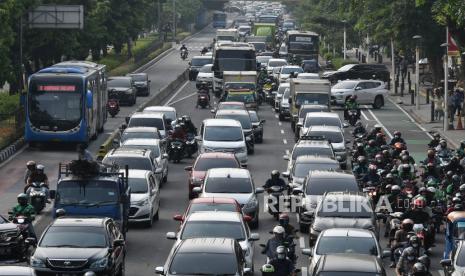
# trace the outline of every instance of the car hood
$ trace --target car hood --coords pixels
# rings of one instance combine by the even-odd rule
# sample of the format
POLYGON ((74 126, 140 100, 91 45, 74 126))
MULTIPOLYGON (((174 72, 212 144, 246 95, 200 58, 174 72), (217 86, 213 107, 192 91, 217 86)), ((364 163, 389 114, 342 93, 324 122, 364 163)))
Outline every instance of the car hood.
POLYGON ((345 151, 345 144, 343 143, 331 143, 333 147, 334 151, 339 151, 337 152, 345 151))
POLYGON ((0 231, 16 230, 17 228, 17 226, 15 224, 11 223, 4 223, 0 224, 0 231))
POLYGON ((47 247, 49 248, 43 247, 38 247, 34 253, 34 257, 44 260, 47 259, 94 259, 94 260, 102 258, 108 253, 108 248, 65 248, 47 247))
POLYGON ((322 77, 326 77, 334 75, 339 73, 339 71, 330 71, 328 72, 323 72, 322 77))
POLYGON ((316 216, 312 226, 314 230, 321 231, 326 229, 335 228, 351 228, 370 229, 374 228, 373 222, 371 218, 356 218, 350 217, 352 218, 330 217, 320 217, 316 216))
POLYGON ((148 198, 148 194, 144 193, 131 193, 131 203, 139 202, 140 201, 144 200, 148 198))
POLYGON ((331 89, 331 94, 342 93, 352 92, 354 90, 350 89, 334 88, 331 89))
POLYGON ((237 148, 245 146, 245 145, 244 141, 206 141, 204 140, 202 144, 204 146, 202 147, 213 148, 237 148))
POLYGON ((204 196, 202 197, 217 197, 232 198, 234 199, 242 206, 250 201, 250 199, 255 195, 252 193, 243 194, 233 193, 208 193, 204 192, 202 195, 204 196))
POLYGON ((108 87, 108 91, 113 91, 111 90, 116 91, 126 91, 131 89, 132 88, 124 87, 108 87))

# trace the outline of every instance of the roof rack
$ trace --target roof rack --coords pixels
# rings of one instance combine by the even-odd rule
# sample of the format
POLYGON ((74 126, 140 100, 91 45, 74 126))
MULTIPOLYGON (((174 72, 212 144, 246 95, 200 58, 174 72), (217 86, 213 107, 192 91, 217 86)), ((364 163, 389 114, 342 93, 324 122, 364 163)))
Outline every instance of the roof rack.
POLYGON ((86 178, 86 177, 103 176, 116 176, 120 178, 128 184, 128 174, 129 168, 127 164, 125 167, 125 172, 120 172, 120 169, 118 165, 114 163, 112 165, 108 165, 101 163, 96 162, 92 162, 85 160, 74 160, 68 163, 59 163, 59 167, 58 176, 59 179, 63 176, 67 177, 72 175, 81 177, 86 178))
POLYGON ((328 140, 325 136, 317 135, 304 135, 299 138, 302 140, 309 140, 324 141, 328 141, 328 140))

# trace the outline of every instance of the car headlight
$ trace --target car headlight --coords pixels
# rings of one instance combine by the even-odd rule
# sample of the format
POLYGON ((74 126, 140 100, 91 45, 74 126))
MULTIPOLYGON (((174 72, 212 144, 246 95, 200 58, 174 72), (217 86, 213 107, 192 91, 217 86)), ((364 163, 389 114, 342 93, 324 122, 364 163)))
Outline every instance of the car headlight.
POLYGON ((40 259, 34 258, 36 257, 31 257, 30 259, 30 263, 31 267, 40 268, 45 268, 46 266, 44 261, 40 259))
POLYGON ((98 260, 91 264, 90 268, 103 268, 107 267, 108 263, 108 258, 104 257, 104 258, 98 260))
POLYGON ((244 206, 245 209, 250 209, 254 208, 258 205, 258 201, 257 201, 256 197, 254 197, 250 199, 244 206))
POLYGON ((148 205, 148 198, 145 199, 137 202, 135 202, 136 207, 137 206, 143 206, 148 205))

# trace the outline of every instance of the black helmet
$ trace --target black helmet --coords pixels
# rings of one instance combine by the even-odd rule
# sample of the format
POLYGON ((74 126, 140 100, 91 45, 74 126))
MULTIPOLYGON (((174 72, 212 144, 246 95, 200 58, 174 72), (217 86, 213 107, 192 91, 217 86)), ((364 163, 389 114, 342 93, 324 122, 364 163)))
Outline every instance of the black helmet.
POLYGON ((422 263, 426 268, 427 272, 429 270, 431 262, 430 258, 426 255, 424 255, 418 258, 418 262, 422 263))
POLYGON ((190 122, 191 120, 190 116, 186 115, 183 115, 182 117, 184 122, 190 122))
MULTIPOLYGON (((427 271, 426 267, 423 263, 419 262, 417 262, 413 265, 412 269, 412 273, 413 271, 414 275, 418 275, 415 273, 426 273, 427 271)), ((422 274, 417 274, 420 275, 424 275, 422 274)))
POLYGON ((459 197, 453 197, 452 200, 453 205, 454 204, 458 204, 462 202, 461 198, 459 197))
POLYGON ((366 157, 364 156, 360 156, 357 158, 357 162, 360 164, 365 164, 366 162, 366 157))
POLYGON ((394 134, 394 136, 400 138, 401 136, 401 132, 399 131, 395 131, 394 134))
POLYGON ((411 169, 409 164, 402 164, 401 167, 402 172, 406 173, 410 172, 411 169))
POLYGON ((438 133, 434 133, 433 136, 433 138, 439 139, 440 138, 440 134, 438 133))
POLYGON ((450 178, 455 174, 450 170, 446 172, 446 177, 450 178))
POLYGON ((391 193, 398 192, 400 193, 401 189, 399 185, 393 185, 391 189, 391 193))
POLYGON ((18 193, 17 200, 19 204, 24 206, 25 205, 28 203, 28 198, 27 194, 23 193, 20 193, 19 195, 18 193))
POLYGON ((271 173, 271 178, 279 178, 280 174, 278 170, 273 170, 271 173))
POLYGON ((382 130, 382 126, 379 124, 375 124, 374 127, 375 130, 380 131, 382 130))
POLYGON ((418 236, 414 235, 410 237, 409 240, 409 244, 414 248, 418 248, 420 244, 420 238, 419 240, 418 236))
POLYGON ((389 184, 385 186, 385 189, 387 193, 390 193, 392 188, 392 186, 393 185, 389 184))
POLYGON ((364 147, 363 143, 357 143, 357 150, 361 150, 360 151, 364 149, 364 147))
POLYGON ((462 140, 460 143, 460 147, 465 147, 465 140, 462 140))
POLYGON ((460 183, 461 180, 459 175, 455 174, 452 176, 452 181, 455 185, 456 184, 460 183))
POLYGON ((377 146, 376 145, 376 141, 372 139, 368 141, 368 146, 373 147, 377 146))
POLYGON ((442 148, 446 148, 447 146, 447 141, 445 139, 441 139, 439 143, 439 144, 442 148))
POLYGON ((35 170, 36 168, 36 162, 31 160, 32 161, 29 161, 26 163, 27 169, 31 170, 35 170))

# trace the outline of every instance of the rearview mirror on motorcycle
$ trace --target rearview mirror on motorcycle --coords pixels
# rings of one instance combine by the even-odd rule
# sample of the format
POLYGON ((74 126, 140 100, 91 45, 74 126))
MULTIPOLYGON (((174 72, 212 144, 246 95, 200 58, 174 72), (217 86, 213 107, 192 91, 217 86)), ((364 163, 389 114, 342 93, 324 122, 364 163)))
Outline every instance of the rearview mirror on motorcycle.
POLYGON ((305 249, 302 249, 302 254, 308 256, 312 256, 312 249, 307 248, 303 248, 305 249))
POLYGON ((345 122, 342 124, 343 128, 348 128, 349 126, 349 124, 345 122))
POLYGON ((193 193, 198 194, 200 194, 202 191, 201 187, 195 187, 192 189, 193 193))
POLYGON ((259 194, 264 192, 264 189, 260 187, 259 187, 255 189, 255 194, 259 194))
POLYGON ((290 177, 290 172, 286 171, 287 172, 282 172, 282 176, 288 178, 290 177))
POLYGON ((31 237, 27 237, 29 238, 26 238, 25 243, 32 246, 35 246, 37 242, 36 238, 31 237))
POLYGON ((295 188, 292 190, 292 194, 295 195, 299 195, 303 194, 303 192, 301 188, 295 188))

